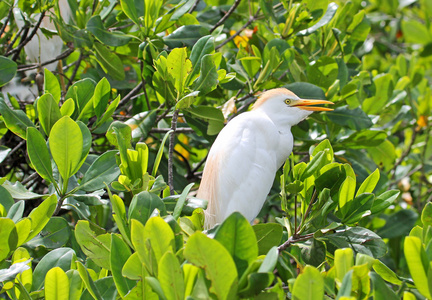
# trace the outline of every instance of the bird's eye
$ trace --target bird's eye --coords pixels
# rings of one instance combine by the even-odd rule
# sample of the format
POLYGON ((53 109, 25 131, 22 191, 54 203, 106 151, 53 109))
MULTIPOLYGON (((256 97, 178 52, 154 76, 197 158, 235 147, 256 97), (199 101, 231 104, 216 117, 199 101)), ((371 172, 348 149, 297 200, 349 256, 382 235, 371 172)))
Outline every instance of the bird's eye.
POLYGON ((290 99, 286 99, 285 102, 285 104, 290 105, 291 104, 291 100, 290 99))

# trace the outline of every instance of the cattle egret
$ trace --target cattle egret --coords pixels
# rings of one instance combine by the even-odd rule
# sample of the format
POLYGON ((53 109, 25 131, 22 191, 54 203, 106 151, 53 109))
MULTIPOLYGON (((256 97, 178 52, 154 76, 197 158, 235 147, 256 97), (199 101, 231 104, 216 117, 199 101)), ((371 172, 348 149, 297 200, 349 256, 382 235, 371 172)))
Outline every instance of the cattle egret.
POLYGON ((293 136, 291 132, 291 127, 299 123, 314 111, 332 111, 328 108, 311 106, 318 104, 333 104, 332 102, 323 100, 309 100, 301 99, 292 92, 284 88, 278 88, 264 92, 255 103, 252 110, 241 114, 228 123, 221 131, 210 149, 197 197, 208 201, 208 206, 205 212, 205 228, 210 228, 226 219, 230 214, 236 211, 241 212, 251 223, 259 213, 273 184, 275 174, 289 156, 293 148, 293 136))

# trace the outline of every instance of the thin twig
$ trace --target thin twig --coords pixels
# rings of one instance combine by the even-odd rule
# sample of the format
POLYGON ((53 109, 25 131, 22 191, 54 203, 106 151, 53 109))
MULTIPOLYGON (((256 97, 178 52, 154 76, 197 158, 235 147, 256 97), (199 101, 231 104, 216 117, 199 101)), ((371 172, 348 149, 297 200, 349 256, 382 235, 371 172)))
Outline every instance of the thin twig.
POLYGON ((130 91, 119 103, 118 107, 120 107, 130 100, 131 97, 133 96, 142 88, 143 84, 142 82, 139 82, 137 86, 130 91))
POLYGON ((37 178, 38 177, 38 173, 36 172, 33 173, 29 176, 25 178, 25 179, 21 181, 21 184, 25 185, 29 182, 37 178))
POLYGON ((22 41, 20 43, 17 48, 5 54, 5 56, 10 56, 8 55, 14 54, 14 56, 12 58, 13 61, 16 61, 18 59, 20 52, 25 45, 32 40, 32 39, 36 34, 41 24, 44 17, 45 17, 46 11, 43 11, 41 14, 39 19, 29 36, 22 41))
POLYGON ((296 236, 298 237, 291 236, 288 240, 278 247, 278 250, 279 254, 283 251, 289 247, 293 244, 301 241, 305 241, 310 239, 313 238, 314 233, 312 233, 301 236, 296 236))
POLYGON ((238 6, 240 4, 241 0, 235 0, 234 4, 231 7, 223 17, 210 29, 210 33, 211 33, 218 27, 225 22, 228 18, 234 11, 238 6))
POLYGON ((169 145, 168 166, 168 185, 170 189, 170 195, 174 195, 174 182, 173 177, 174 179, 173 172, 173 157, 175 138, 175 134, 177 127, 177 122, 179 110, 177 109, 175 110, 174 111, 173 116, 171 124, 171 129, 172 131, 170 135, 169 145))
POLYGON ((214 48, 217 50, 232 40, 237 36, 244 30, 253 22, 256 20, 260 11, 260 8, 258 8, 258 9, 254 16, 251 16, 246 24, 235 33, 229 37, 223 42, 214 48))
POLYGON ((200 1, 201 0, 196 0, 192 7, 190 9, 188 13, 190 14, 195 10, 198 5, 200 1))
POLYGON ((0 36, 2 36, 5 31, 5 29, 6 29, 9 22, 11 18, 13 10, 13 6, 10 7, 12 8, 10 8, 7 16, 1 29, 0 30, 0 36))
POLYGON ((46 61, 40 64, 36 63, 35 64, 23 65, 18 66, 18 72, 21 71, 26 71, 39 68, 40 66, 44 66, 57 61, 63 59, 67 57, 72 53, 74 52, 74 49, 68 48, 70 49, 68 49, 53 59, 46 61))
POLYGON ((27 27, 22 27, 18 32, 13 39, 9 44, 8 47, 7 47, 5 52, 7 52, 11 51, 12 48, 15 43, 20 37, 23 32, 27 27))
MULTIPOLYGON (((185 127, 181 127, 176 129, 176 133, 192 133, 196 132, 191 128, 185 127)), ((172 129, 170 128, 152 128, 150 131, 150 133, 166 133, 172 129)))
POLYGON ((4 159, 5 160, 12 156, 13 152, 14 153, 21 148, 21 147, 26 141, 27 140, 23 140, 15 146, 7 155, 4 159))

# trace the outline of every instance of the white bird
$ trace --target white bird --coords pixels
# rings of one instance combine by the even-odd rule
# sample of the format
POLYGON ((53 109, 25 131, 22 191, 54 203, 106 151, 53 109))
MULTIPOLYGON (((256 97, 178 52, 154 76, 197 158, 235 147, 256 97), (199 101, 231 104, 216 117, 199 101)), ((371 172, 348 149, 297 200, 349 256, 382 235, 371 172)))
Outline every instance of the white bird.
POLYGON ((227 124, 221 131, 210 149, 197 197, 208 201, 208 206, 205 212, 205 229, 210 228, 226 219, 230 214, 236 211, 241 212, 251 223, 259 213, 272 186, 276 172, 288 158, 293 148, 293 136, 291 132, 291 127, 299 123, 314 111, 332 111, 328 108, 309 106, 317 104, 333 104, 332 102, 323 100, 309 100, 301 99, 292 92, 284 88, 278 88, 264 92, 256 102, 251 111, 240 114, 227 124))

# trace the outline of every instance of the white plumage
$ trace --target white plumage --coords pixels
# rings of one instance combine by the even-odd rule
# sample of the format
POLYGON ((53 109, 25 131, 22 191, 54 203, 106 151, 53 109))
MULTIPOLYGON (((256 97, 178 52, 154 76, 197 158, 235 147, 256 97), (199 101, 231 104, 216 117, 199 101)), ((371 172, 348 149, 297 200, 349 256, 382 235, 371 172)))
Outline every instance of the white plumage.
POLYGON ((265 92, 257 101, 251 111, 241 114, 228 123, 219 134, 209 153, 197 197, 208 200, 208 206, 205 212, 205 228, 212 228, 215 224, 220 223, 232 213, 236 211, 240 212, 251 222, 258 215, 273 184, 275 173, 289 156, 293 147, 293 137, 291 133, 291 128, 305 118, 315 110, 332 110, 321 107, 311 107, 307 105, 331 103, 323 100, 303 100, 287 89, 280 88, 265 92))

